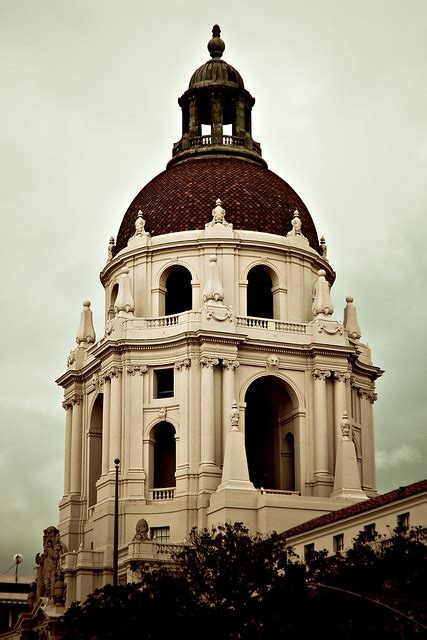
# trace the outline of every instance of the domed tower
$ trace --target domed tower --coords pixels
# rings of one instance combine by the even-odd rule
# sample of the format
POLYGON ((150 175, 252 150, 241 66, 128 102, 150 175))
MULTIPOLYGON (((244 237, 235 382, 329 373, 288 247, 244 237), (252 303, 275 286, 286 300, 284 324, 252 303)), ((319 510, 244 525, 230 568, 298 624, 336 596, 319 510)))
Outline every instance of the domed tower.
POLYGON ((330 290, 336 276, 328 261, 324 238, 319 241, 311 215, 295 190, 269 169, 250 130, 254 99, 246 89, 239 73, 221 58, 225 47, 217 25, 208 46, 211 59, 196 70, 179 102, 182 112, 182 137, 174 146, 167 168, 140 191, 124 215, 115 243, 111 238, 101 280, 105 293, 105 325, 102 337, 96 342, 89 301, 84 303, 77 340, 59 384, 63 386, 66 429, 64 496, 60 503, 60 537, 68 549, 64 562, 68 602, 84 598, 89 591, 111 580, 112 570, 115 475, 115 459, 120 459, 119 492, 119 575, 132 580, 133 560, 160 560, 172 544, 183 542, 192 526, 203 527, 229 520, 242 521, 254 531, 279 531, 376 493, 372 412, 375 379, 383 372, 372 364, 368 346, 362 343, 353 298, 347 298, 343 324, 334 318, 330 290))

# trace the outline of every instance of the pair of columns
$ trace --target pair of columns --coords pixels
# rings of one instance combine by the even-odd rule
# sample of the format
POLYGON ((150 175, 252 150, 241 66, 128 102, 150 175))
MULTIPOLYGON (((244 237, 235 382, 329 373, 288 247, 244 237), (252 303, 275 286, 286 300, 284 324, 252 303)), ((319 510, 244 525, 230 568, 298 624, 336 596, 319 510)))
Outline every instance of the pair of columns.
MULTIPOLYGON (((201 371, 201 420, 200 461, 201 465, 215 465, 215 424, 214 417, 215 413, 214 396, 214 367, 219 364, 219 358, 203 357, 200 359, 201 371)), ((235 394, 234 373, 235 369, 239 366, 239 362, 235 360, 224 359, 222 362, 223 373, 222 382, 222 408, 223 442, 225 443, 227 433, 229 429, 229 413, 231 409, 235 394)))
MULTIPOLYGON (((120 368, 112 367, 103 377, 103 394, 102 459, 102 475, 107 475, 109 471, 114 471, 114 459, 121 456, 122 385, 120 368)), ((75 494, 80 494, 82 489, 82 458, 83 436, 83 399, 81 395, 76 394, 63 402, 63 407, 66 411, 65 446, 64 485, 64 495, 75 494)))
POLYGON ((336 447, 341 437, 341 423, 343 414, 346 410, 346 382, 350 377, 350 373, 338 371, 332 372, 329 370, 316 368, 313 372, 314 382, 314 414, 313 418, 314 426, 314 475, 316 479, 329 479, 331 475, 328 446, 328 421, 327 410, 326 379, 332 376, 334 380, 334 438, 336 447))

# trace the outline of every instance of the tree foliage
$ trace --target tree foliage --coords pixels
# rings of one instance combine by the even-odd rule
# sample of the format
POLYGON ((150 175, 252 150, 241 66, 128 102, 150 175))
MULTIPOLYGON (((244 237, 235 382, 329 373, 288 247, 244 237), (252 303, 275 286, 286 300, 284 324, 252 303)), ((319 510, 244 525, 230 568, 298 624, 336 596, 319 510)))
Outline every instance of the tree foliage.
POLYGON ((251 536, 242 524, 234 523, 199 532, 193 529, 186 547, 174 556, 173 564, 154 567, 145 563, 139 566, 140 579, 139 583, 113 588, 110 584, 89 596, 83 604, 75 603, 64 616, 65 640, 106 640, 123 638, 148 639, 164 638, 172 631, 176 637, 214 639, 250 639, 299 638, 308 634, 327 634, 329 638, 354 638, 371 634, 381 637, 401 639, 413 637, 421 629, 402 616, 394 616, 389 609, 349 594, 349 590, 379 600, 420 619, 423 610, 417 607, 425 582, 425 546, 416 530, 396 531, 386 545, 378 536, 371 540, 361 533, 345 555, 330 556, 324 551, 313 552, 307 563, 307 590, 305 579, 305 565, 279 535, 251 536))

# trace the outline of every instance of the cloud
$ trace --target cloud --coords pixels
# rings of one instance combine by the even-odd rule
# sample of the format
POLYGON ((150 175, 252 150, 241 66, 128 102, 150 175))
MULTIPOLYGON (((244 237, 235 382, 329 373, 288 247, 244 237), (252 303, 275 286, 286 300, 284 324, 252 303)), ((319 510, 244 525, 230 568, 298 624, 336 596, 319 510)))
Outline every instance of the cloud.
POLYGON ((378 469, 384 469, 392 467, 398 467, 403 464, 408 463, 415 463, 421 461, 421 453, 414 447, 407 444, 404 444, 389 451, 380 450, 376 452, 376 462, 378 469))

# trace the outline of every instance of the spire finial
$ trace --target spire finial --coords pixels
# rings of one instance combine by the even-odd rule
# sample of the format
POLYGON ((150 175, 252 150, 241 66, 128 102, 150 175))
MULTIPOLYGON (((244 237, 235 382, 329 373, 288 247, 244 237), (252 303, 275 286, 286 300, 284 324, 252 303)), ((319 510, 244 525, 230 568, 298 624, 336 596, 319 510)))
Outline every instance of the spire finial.
POLYGON ((209 42, 207 46, 209 51, 212 58, 221 58, 224 50, 225 49, 225 45, 224 41, 220 38, 221 30, 219 25, 215 24, 212 29, 212 38, 209 42))

